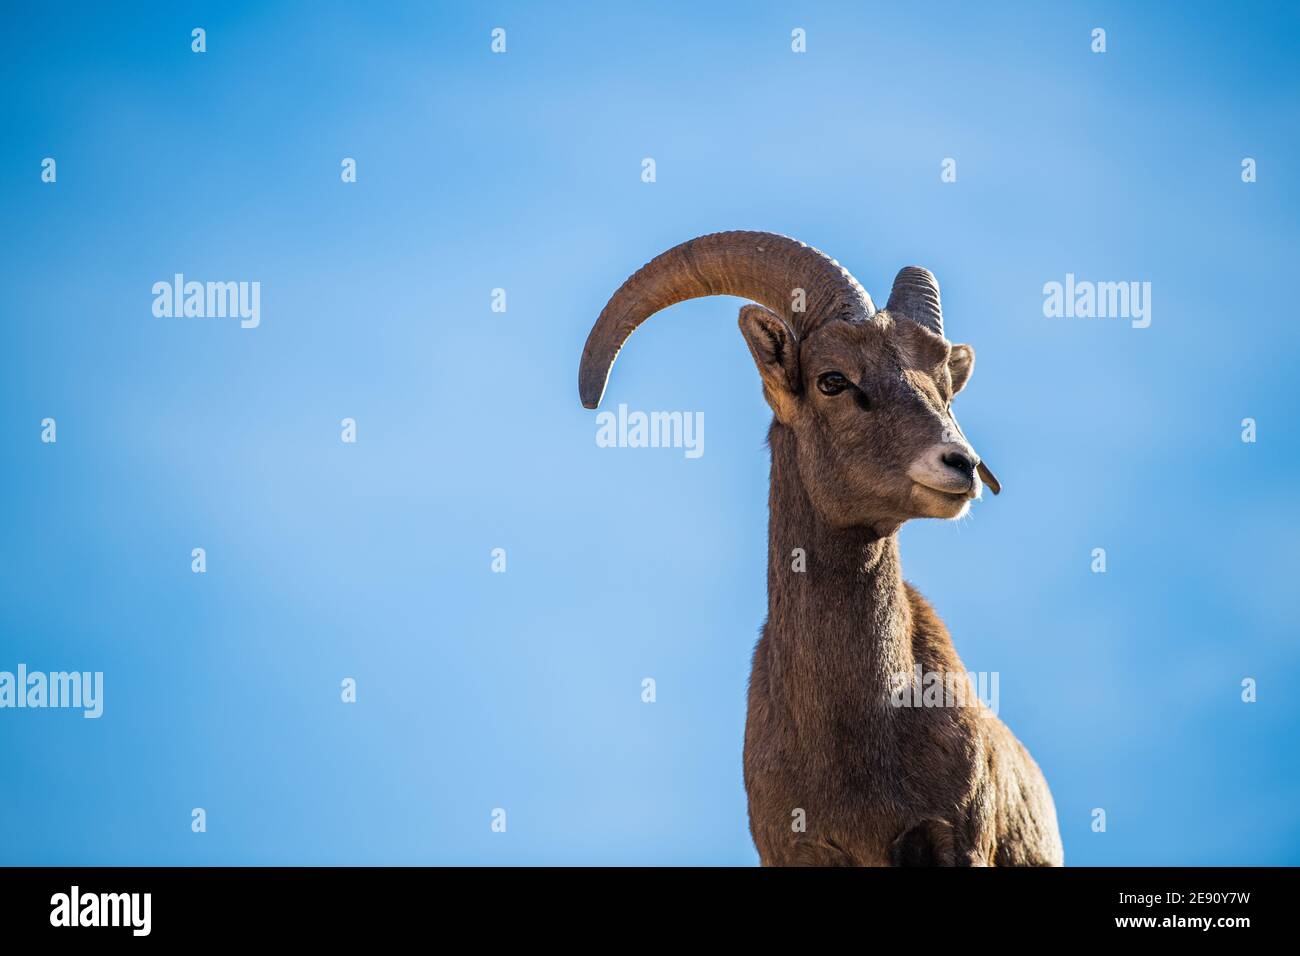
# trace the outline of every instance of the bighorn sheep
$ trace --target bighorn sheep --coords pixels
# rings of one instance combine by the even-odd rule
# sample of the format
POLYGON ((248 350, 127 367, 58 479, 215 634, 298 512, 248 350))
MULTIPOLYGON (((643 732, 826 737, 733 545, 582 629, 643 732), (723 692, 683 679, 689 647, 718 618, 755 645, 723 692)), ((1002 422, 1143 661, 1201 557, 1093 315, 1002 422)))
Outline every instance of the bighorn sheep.
POLYGON ((659 255, 626 281, 604 307, 585 344, 579 374, 580 399, 588 409, 599 405, 614 360, 628 336, 653 313, 690 298, 726 294, 753 300, 740 310, 739 325, 758 368, 765 398, 772 409, 767 618, 752 663, 744 755, 751 832, 763 865, 1062 865, 1063 855, 1052 798, 1040 769, 1011 732, 982 706, 896 706, 900 674, 966 674, 943 623, 925 599, 901 577, 896 533, 910 517, 961 517, 986 483, 997 494, 999 484, 965 438, 951 413, 951 401, 971 378, 974 350, 945 340, 937 281, 925 268, 901 269, 884 310, 878 311, 862 286, 832 258, 791 238, 760 232, 726 232, 695 238, 659 255), (791 559, 797 548, 807 557, 802 574, 791 559))

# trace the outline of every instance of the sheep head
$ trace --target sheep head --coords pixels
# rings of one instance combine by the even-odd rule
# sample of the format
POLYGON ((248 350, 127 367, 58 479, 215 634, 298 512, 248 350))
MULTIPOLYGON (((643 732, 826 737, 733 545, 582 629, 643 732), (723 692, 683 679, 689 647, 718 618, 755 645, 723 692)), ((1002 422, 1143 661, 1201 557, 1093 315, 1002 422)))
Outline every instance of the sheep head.
POLYGON ((944 336, 938 284, 929 271, 911 266, 898 272, 887 306, 879 311, 861 285, 832 258, 790 238, 762 232, 726 232, 696 238, 666 251, 629 278, 608 302, 587 339, 578 376, 582 403, 590 409, 598 406, 614 361, 627 338, 646 318, 679 301, 709 295, 735 295, 759 304, 741 308, 739 325, 760 374, 764 394, 775 415, 795 435, 799 473, 814 508, 834 528, 866 527, 887 534, 911 517, 959 518, 986 484, 997 494, 1001 487, 963 435, 951 411, 952 400, 970 380, 975 352, 969 345, 950 343, 944 336))

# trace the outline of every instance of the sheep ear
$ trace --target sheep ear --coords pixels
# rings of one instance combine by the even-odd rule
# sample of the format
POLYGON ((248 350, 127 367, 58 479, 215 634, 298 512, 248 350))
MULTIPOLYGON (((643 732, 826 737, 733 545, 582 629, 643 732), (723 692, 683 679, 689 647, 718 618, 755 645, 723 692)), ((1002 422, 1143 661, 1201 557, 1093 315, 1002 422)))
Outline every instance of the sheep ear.
POLYGON ((973 347, 967 344, 954 344, 951 348, 948 366, 952 384, 952 392, 954 396, 966 386, 973 372, 975 361, 975 353, 973 347))
POLYGON ((779 420, 787 422, 794 409, 795 398, 799 389, 798 345, 791 331, 778 315, 764 307, 750 304, 741 308, 739 319, 740 328, 755 362, 762 380, 764 396, 779 420))

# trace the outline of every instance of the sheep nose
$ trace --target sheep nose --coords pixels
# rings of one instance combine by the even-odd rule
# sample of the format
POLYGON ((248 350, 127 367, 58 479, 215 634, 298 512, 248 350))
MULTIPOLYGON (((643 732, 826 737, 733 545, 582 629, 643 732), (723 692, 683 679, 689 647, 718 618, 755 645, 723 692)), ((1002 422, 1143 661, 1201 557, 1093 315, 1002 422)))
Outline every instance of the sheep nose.
POLYGON ((941 460, 947 466, 959 472, 969 481, 974 481, 976 462, 967 454, 957 449, 943 454, 941 460))

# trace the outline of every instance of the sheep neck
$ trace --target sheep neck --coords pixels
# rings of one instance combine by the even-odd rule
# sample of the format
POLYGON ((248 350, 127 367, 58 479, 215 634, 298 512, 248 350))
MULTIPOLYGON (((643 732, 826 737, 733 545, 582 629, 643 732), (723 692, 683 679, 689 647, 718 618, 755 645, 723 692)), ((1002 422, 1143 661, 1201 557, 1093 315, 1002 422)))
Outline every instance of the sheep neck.
POLYGON ((910 674, 914 665, 911 636, 912 614, 901 572, 896 533, 881 537, 866 529, 834 529, 822 522, 808 497, 798 471, 794 437, 787 427, 775 424, 769 437, 772 456, 769 529, 768 620, 765 632, 772 692, 784 700, 798 722, 875 722, 888 719, 890 708, 882 707, 895 674, 910 674), (803 548, 806 564, 802 572, 795 570, 795 548, 803 548))

